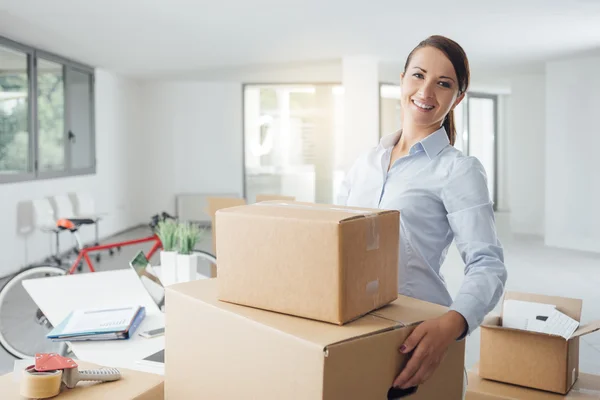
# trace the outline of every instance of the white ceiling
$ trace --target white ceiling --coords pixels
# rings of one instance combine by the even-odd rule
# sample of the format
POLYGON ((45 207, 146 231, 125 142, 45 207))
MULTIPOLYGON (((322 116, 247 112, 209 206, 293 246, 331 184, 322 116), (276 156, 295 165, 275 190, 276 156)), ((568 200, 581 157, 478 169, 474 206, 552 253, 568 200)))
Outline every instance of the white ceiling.
POLYGON ((339 59, 345 55, 368 54, 378 57, 384 63, 401 64, 410 50, 418 41, 431 34, 443 34, 453 38, 463 45, 474 68, 496 69, 519 64, 533 63, 565 54, 600 47, 600 0, 427 0, 423 1, 387 0, 136 0, 0 0, 0 34, 88 64, 130 75, 151 76, 246 65, 323 61, 339 59))

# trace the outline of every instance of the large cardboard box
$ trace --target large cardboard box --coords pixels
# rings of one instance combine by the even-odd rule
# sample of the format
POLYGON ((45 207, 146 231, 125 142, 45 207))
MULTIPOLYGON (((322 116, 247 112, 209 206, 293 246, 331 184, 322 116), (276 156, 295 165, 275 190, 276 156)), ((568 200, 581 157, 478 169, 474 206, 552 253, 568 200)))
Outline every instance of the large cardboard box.
POLYGON ((467 387, 466 400, 558 400, 562 399, 575 400, 583 400, 600 399, 600 376, 583 373, 581 373, 569 392, 565 395, 503 383, 487 380, 480 377, 475 366, 468 374, 468 383, 467 387))
MULTIPOLYGON (((407 357, 397 350, 419 322, 446 313, 445 307, 405 297, 379 310, 343 326, 222 302, 217 299, 217 278, 172 285, 166 289, 165 395, 167 399, 178 399, 343 400, 387 399, 387 395, 393 381, 407 361, 407 357)), ((428 399, 458 400, 462 398, 465 342, 457 341, 451 345, 446 356, 432 377, 407 399, 415 400, 428 399)))
MULTIPOLYGON (((600 320, 581 325, 568 341, 560 336, 502 327, 502 315, 487 317, 481 326, 480 359, 479 375, 484 378, 563 394, 567 393, 579 375, 579 337, 600 329, 600 320)), ((514 292, 506 292, 504 300, 510 299, 537 302, 556 305, 557 309, 577 321, 581 321, 582 300, 569 298, 514 292)))
MULTIPOLYGON (((53 398, 59 400, 101 400, 108 399, 131 400, 160 400, 164 399, 164 377, 161 375, 141 372, 127 369, 119 368, 121 375, 121 379, 117 381, 101 383, 95 382, 80 382, 74 389, 63 389, 59 395, 53 398)), ((20 383, 14 380, 12 372, 0 377, 0 398, 3 400, 25 400, 20 394, 20 383)), ((101 368, 100 366, 78 360, 76 360, 80 370, 101 368)))
POLYGON ((222 209, 217 212, 217 256, 219 268, 219 299, 225 301, 338 324, 346 323, 397 299, 400 215, 398 211, 332 206, 312 203, 269 201, 245 206, 222 209))

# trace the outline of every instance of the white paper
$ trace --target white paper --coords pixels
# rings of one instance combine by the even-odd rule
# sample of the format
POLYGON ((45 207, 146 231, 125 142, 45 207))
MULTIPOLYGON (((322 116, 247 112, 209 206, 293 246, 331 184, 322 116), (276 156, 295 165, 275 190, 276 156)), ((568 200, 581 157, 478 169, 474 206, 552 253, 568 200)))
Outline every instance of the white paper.
POLYGON ((518 300, 506 300, 503 305, 503 327, 533 331, 538 332, 542 332, 546 324, 546 320, 555 312, 556 306, 551 304, 538 303, 518 300))
POLYGON ((125 307, 109 309, 75 310, 60 335, 109 329, 116 330, 121 330, 128 326, 138 309, 137 305, 129 307, 125 307))
POLYGON ((556 335, 561 336, 568 340, 578 327, 580 323, 559 311, 555 310, 550 316, 544 325, 542 332, 544 333, 556 335))

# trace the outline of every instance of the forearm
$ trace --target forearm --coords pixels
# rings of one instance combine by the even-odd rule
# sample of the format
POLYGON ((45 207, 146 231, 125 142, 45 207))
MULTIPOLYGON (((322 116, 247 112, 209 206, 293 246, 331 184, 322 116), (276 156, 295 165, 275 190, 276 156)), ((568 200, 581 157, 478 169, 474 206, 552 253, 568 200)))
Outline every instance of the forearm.
POLYGON ((496 306, 502 295, 507 277, 506 268, 502 260, 502 249, 497 246, 491 246, 487 245, 487 250, 490 254, 482 255, 471 263, 467 265, 465 278, 461 287, 450 309, 458 313, 464 317, 468 326, 468 331, 465 333, 470 333, 480 325, 486 315, 496 306))

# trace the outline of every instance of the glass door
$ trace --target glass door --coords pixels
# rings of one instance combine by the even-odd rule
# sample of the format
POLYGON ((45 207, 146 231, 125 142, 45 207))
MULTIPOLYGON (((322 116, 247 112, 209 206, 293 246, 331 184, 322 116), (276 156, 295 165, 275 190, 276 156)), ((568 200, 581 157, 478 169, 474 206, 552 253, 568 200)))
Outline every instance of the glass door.
POLYGON ((497 95, 473 94, 470 93, 467 97, 467 109, 468 130, 467 141, 468 155, 477 157, 483 165, 487 174, 490 196, 496 205, 497 194, 496 191, 496 169, 497 161, 496 146, 497 124, 497 95))

